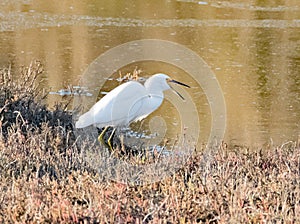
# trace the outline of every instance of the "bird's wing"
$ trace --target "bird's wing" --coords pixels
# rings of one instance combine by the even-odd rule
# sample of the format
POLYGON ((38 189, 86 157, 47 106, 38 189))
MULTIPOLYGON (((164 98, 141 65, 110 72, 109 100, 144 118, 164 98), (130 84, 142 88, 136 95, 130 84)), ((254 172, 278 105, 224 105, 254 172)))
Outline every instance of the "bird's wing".
POLYGON ((133 120, 134 120, 144 114, 140 113, 144 111, 142 109, 147 103, 147 92, 144 86, 139 83, 134 81, 130 81, 119 86, 114 89, 106 95, 99 101, 86 113, 81 116, 80 117, 76 124, 76 127, 85 127, 93 124, 99 127, 109 126, 116 126, 127 125, 133 120))

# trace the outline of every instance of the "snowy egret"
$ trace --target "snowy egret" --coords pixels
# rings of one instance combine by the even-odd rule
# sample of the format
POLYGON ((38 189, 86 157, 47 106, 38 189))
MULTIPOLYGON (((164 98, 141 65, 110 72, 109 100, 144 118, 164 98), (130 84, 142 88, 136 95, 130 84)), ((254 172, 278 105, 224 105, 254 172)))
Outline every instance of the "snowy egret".
MULTIPOLYGON (((175 80, 164 74, 159 73, 154 75, 147 79, 144 85, 136 81, 129 81, 117 87, 111 91, 101 99, 87 112, 80 116, 75 125, 76 128, 82 128, 93 125, 99 128, 105 128, 100 135, 98 139, 101 140, 104 134, 109 126, 116 127, 127 126, 134 121, 139 121, 145 118, 159 107, 162 103, 164 98, 163 91, 171 89, 179 96, 184 99, 176 90, 171 87, 168 83, 175 83, 190 88, 190 86, 175 80)), ((111 148, 110 142, 115 129, 108 140, 109 145, 111 148)))

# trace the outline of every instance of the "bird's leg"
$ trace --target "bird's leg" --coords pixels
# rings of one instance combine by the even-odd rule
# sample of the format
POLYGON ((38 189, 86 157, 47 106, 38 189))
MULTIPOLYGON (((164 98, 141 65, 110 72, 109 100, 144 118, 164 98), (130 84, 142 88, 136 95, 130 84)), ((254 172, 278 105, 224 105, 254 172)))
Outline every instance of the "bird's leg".
POLYGON ((98 141, 104 143, 104 142, 103 138, 105 133, 107 130, 109 126, 106 126, 103 131, 102 131, 98 137, 98 141))
POLYGON ((114 128, 109 138, 108 139, 107 143, 111 150, 113 151, 113 149, 111 141, 115 132, 116 128, 114 128))

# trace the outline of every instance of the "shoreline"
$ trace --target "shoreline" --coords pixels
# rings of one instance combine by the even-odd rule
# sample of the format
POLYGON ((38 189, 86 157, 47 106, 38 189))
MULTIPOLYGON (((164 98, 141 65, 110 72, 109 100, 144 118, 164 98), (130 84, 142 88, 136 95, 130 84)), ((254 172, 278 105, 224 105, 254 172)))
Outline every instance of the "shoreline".
POLYGON ((34 62, 20 72, 24 77, 14 81, 8 69, 3 69, 0 76, 0 116, 1 120, 0 147, 0 190, 0 221, 4 223, 13 222, 88 222, 92 223, 115 222, 128 222, 151 223, 163 222, 180 223, 190 222, 215 223, 251 223, 274 222, 295 223, 300 222, 299 216, 300 212, 300 143, 292 141, 276 146, 271 146, 255 150, 240 146, 228 147, 225 143, 219 146, 213 155, 209 166, 201 167, 202 152, 196 152, 187 160, 186 164, 171 175, 160 181, 143 185, 133 185, 119 183, 106 178, 82 159, 82 151, 73 132, 72 115, 63 105, 58 105, 52 112, 44 105, 39 103, 44 96, 37 94, 38 87, 36 82, 43 69, 39 62, 34 62))

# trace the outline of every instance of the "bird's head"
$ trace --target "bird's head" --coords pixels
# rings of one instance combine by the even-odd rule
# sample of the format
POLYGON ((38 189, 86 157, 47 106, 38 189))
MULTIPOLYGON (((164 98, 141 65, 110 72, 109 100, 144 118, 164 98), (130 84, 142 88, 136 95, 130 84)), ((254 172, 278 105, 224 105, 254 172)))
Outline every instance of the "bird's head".
POLYGON ((168 75, 160 73, 159 73, 157 74, 156 74, 147 79, 147 80, 144 85, 148 89, 159 91, 164 91, 170 89, 171 89, 179 96, 183 99, 184 99, 180 93, 178 92, 170 85, 168 84, 173 83, 177 84, 190 88, 188 85, 170 78, 168 75))

